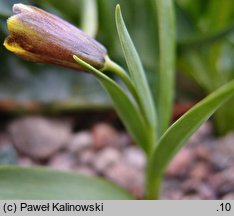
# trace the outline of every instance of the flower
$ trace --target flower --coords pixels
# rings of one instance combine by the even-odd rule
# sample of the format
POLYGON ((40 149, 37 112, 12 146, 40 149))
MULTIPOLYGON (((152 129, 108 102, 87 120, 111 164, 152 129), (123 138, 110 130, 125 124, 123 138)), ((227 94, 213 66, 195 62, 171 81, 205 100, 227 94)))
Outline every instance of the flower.
POLYGON ((75 69, 82 70, 83 68, 73 60, 73 55, 77 56, 84 61, 98 69, 102 69, 105 64, 105 58, 107 54, 105 47, 74 26, 56 16, 35 7, 22 4, 15 4, 13 7, 13 11, 14 15, 7 20, 7 24, 10 35, 4 40, 4 46, 10 51, 26 60, 44 63, 55 64, 75 69))

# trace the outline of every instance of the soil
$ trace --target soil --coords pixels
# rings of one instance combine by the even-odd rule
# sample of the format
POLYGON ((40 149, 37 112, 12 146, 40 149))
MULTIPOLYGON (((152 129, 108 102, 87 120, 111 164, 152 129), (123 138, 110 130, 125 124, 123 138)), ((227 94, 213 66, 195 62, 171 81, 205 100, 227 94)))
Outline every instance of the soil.
MULTIPOLYGON (((138 199, 144 199, 144 171, 146 159, 144 153, 137 147, 129 136, 113 111, 99 112, 86 112, 53 117, 29 115, 18 117, 6 116, 4 115, 0 116, 1 121, 0 128, 0 165, 7 165, 5 164, 24 166, 43 166, 61 170, 68 170, 81 173, 85 175, 96 175, 114 182, 124 188, 125 188, 138 199)), ((210 200, 223 199, 234 199, 234 132, 222 137, 217 138, 214 134, 211 122, 206 122, 189 140, 185 146, 178 153, 167 168, 162 186, 161 199, 168 199, 173 200, 184 199, 188 200, 195 199, 206 199, 210 200)))

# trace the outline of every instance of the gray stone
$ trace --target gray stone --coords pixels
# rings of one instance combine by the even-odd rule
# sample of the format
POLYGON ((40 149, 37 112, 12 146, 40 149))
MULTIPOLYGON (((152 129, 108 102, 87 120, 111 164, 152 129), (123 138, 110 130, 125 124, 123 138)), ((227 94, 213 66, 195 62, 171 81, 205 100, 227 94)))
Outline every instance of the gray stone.
POLYGON ((69 151, 76 153, 79 153, 91 146, 93 142, 93 138, 91 133, 87 131, 82 131, 72 136, 69 142, 67 147, 69 151))
POLYGON ((50 161, 49 161, 47 165, 52 168, 60 170, 70 170, 75 166, 76 162, 75 158, 70 154, 65 152, 63 153, 58 153, 52 157, 50 161))
POLYGON ((121 156, 119 151, 118 150, 111 147, 108 147, 100 151, 96 154, 95 159, 93 162, 93 167, 99 172, 105 172, 107 168, 111 166, 115 163, 116 163, 120 160, 121 156))
POLYGON ((105 174, 107 178, 130 191, 136 198, 141 199, 143 198, 144 194, 144 173, 140 171, 137 169, 135 169, 131 166, 127 166, 126 163, 120 161, 119 163, 116 163, 111 166, 107 169, 105 174))
POLYGON ((17 154, 14 147, 13 148, 11 141, 10 143, 9 137, 3 134, 0 134, 0 165, 13 165, 17 163, 17 154))
POLYGON ((78 172, 80 174, 88 176, 95 176, 96 174, 95 170, 88 166, 84 165, 79 165, 75 167, 74 170, 78 172))
POLYGON ((41 117, 25 117, 12 122, 8 127, 8 131, 12 140, 13 144, 15 145, 19 152, 29 156, 34 159, 46 159, 53 155, 56 152, 65 146, 70 136, 70 127, 66 124, 64 124, 48 120, 41 117))
POLYGON ((187 170, 188 166, 193 162, 194 158, 194 156, 192 152, 189 148, 184 148, 180 150, 170 163, 166 171, 166 175, 171 177, 180 176, 184 174, 187 170))
POLYGON ((83 151, 81 155, 80 153, 78 157, 77 155, 77 157, 79 164, 88 165, 92 165, 94 163, 95 157, 95 152, 93 150, 87 149, 83 151))
POLYGON ((36 165, 31 158, 27 157, 19 157, 17 163, 19 166, 28 167, 35 166, 36 165))
POLYGON ((126 160, 126 163, 136 168, 141 169, 141 170, 145 168, 146 162, 146 158, 144 152, 138 148, 134 146, 130 147, 127 147, 123 152, 123 157, 125 162, 126 160))

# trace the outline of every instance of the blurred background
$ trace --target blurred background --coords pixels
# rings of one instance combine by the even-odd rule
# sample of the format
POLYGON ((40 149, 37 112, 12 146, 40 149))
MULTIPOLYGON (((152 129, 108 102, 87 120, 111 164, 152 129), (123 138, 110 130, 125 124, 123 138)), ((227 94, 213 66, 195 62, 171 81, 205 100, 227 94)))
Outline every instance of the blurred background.
MULTIPOLYGON (((37 165, 82 172, 89 175, 101 175, 125 187, 138 198, 143 198, 143 173, 145 162, 144 155, 133 143, 113 110, 110 100, 93 76, 75 71, 54 66, 39 64, 23 61, 0 45, 0 164, 17 164, 27 166, 37 165)), ((174 0, 176 20, 177 38, 175 107, 174 105, 173 121, 179 117, 201 99, 234 77, 234 1, 230 0, 174 0)), ((12 15, 12 4, 17 3, 31 4, 46 10, 74 24, 105 45, 111 58, 122 66, 126 67, 117 34, 114 17, 115 5, 120 3, 126 24, 144 65, 153 94, 156 94, 158 66, 158 49, 157 16, 153 0, 68 0, 64 1, 50 0, 0 0, 0 40, 1 45, 8 34, 6 23, 7 18, 12 15)), ((233 174, 234 150, 234 98, 232 98, 191 138, 187 145, 178 155, 168 169, 165 182, 163 199, 234 199, 234 178, 233 174)))

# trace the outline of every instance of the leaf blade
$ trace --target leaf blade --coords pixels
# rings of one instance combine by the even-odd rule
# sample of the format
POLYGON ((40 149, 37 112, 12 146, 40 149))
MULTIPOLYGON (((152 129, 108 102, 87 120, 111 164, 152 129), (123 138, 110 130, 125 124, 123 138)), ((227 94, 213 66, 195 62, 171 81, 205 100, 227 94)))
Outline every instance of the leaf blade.
POLYGON ((141 61, 134 45, 131 39, 124 22, 119 5, 117 5, 116 8, 116 24, 119 37, 121 43, 122 49, 124 53, 128 68, 134 83, 135 83, 136 89, 137 92, 142 103, 141 106, 143 113, 147 120, 149 124, 152 128, 156 128, 157 126, 157 122, 155 109, 152 97, 147 81, 143 67, 141 61))
POLYGON ((155 187, 155 182, 159 182, 159 180, 171 158, 175 155, 193 133, 194 131, 198 129, 200 125, 204 122, 226 101, 234 94, 234 81, 230 81, 230 82, 218 89, 201 101, 179 119, 166 131, 160 140, 155 150, 150 162, 149 169, 150 169, 149 176, 150 181, 149 181, 152 185, 153 190, 157 190, 155 187))
POLYGON ((20 199, 28 200, 33 199, 59 200, 64 199, 70 200, 87 199, 131 199, 132 197, 125 191, 119 188, 111 183, 98 178, 83 176, 79 174, 58 171, 42 168, 33 168, 11 167, 0 167, 0 199, 9 199, 13 200, 20 199))
MULTIPOLYGON (((159 62, 160 75, 158 101, 158 107, 159 129, 160 133, 158 134, 163 134, 168 127, 171 120, 172 109, 173 105, 174 95, 175 70, 175 46, 176 42, 175 31, 176 33, 175 26, 175 19, 174 14, 173 1, 169 0, 154 0, 157 9, 159 30, 159 50, 160 50, 159 54, 160 64, 159 62)), ((157 101, 157 98, 154 100, 157 101)))
POLYGON ((130 134, 137 143, 145 152, 149 152, 148 145, 150 137, 148 135, 148 128, 138 109, 128 96, 116 83, 103 73, 77 57, 78 56, 73 56, 74 58, 78 63, 92 71, 102 85, 110 96, 111 97, 115 107, 121 119, 128 130, 130 134))

